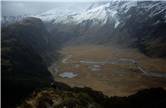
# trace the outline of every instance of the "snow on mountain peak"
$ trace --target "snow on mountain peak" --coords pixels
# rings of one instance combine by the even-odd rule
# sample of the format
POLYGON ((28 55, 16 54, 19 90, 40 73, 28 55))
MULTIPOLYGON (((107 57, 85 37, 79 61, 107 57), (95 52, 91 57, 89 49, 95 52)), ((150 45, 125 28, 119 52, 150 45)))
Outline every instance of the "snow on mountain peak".
POLYGON ((110 3, 107 3, 107 4, 99 6, 100 7, 93 8, 89 10, 85 11, 82 13, 75 16, 74 17, 74 18, 77 23, 81 23, 82 21, 89 20, 96 21, 96 23, 106 23, 107 19, 111 13, 112 12, 112 14, 114 14, 117 12, 113 11, 115 12, 109 10, 110 3))
POLYGON ((56 9, 50 10, 46 12, 36 16, 37 17, 41 18, 44 21, 53 21, 55 23, 74 23, 78 24, 83 22, 84 21, 88 21, 86 20, 92 21, 97 24, 105 24, 107 21, 109 17, 114 17, 116 15, 117 11, 112 9, 110 9, 110 3, 106 3, 98 6, 93 7, 93 5, 91 8, 82 10, 80 12, 76 12, 72 10, 68 9, 64 10, 58 10, 56 9))
MULTIPOLYGON (((154 8, 152 12, 151 10, 149 16, 153 16, 157 14, 163 12, 161 13, 165 12, 165 8, 166 9, 164 5, 162 6, 160 2, 147 2, 129 1, 109 1, 111 2, 94 3, 89 6, 89 8, 85 8, 81 10, 77 9, 73 9, 75 10, 69 8, 65 9, 55 9, 51 10, 36 16, 42 19, 44 21, 48 21, 54 23, 62 23, 64 24, 69 23, 78 24, 86 22, 89 23, 89 22, 93 25, 97 24, 102 25, 107 24, 105 23, 110 22, 114 24, 114 28, 117 28, 121 23, 121 16, 120 18, 119 14, 122 14, 130 16, 132 15, 128 14, 129 10, 134 7, 141 8, 142 10, 142 8, 148 11, 155 7, 155 10, 154 8), (142 5, 140 5, 140 4, 144 4, 142 5), (138 3, 139 5, 138 7, 138 3), (158 6, 160 7, 157 7, 158 6)), ((141 11, 140 12, 141 14, 141 11)))

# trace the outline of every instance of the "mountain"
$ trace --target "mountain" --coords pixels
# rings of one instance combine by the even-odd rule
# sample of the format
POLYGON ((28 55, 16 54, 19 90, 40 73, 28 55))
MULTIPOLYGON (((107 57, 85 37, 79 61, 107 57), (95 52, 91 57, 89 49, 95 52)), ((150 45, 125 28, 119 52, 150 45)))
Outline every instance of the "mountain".
POLYGON ((56 11, 52 10, 42 14, 44 17, 40 15, 35 17, 41 18, 44 22, 46 18, 48 23, 54 25, 53 29, 55 28, 60 31, 66 32, 70 32, 75 33, 70 43, 80 44, 84 43, 105 44, 103 45, 117 44, 123 46, 132 47, 136 47, 146 54, 150 56, 159 57, 166 57, 165 40, 166 13, 166 1, 111 1, 109 2, 97 3, 93 3, 89 8, 83 11, 79 12, 70 12, 62 14, 62 16, 58 16, 56 11), (51 13, 51 15, 47 14, 51 13))
POLYGON ((49 44, 48 43, 48 39, 49 35, 44 25, 40 19, 29 17, 19 22, 9 25, 5 27, 2 27, 2 35, 1 40, 2 44, 1 47, 1 64, 2 74, 1 72, 2 78, 2 106, 6 108, 10 107, 10 108, 15 106, 17 104, 35 89, 38 88, 44 87, 50 85, 50 84, 53 80, 51 73, 49 72, 47 68, 47 64, 43 58, 44 54, 48 51, 49 44))
POLYGON ((8 25, 12 23, 15 23, 20 21, 24 18, 28 16, 12 16, 8 17, 6 16, 2 16, 1 19, 1 26, 3 27, 8 25))
POLYGON ((92 90, 89 88, 71 88, 64 84, 56 82, 52 83, 54 81, 51 74, 47 68, 58 56, 57 50, 63 45, 80 44, 100 44, 109 46, 113 44, 129 47, 136 47, 149 56, 160 57, 166 57, 166 19, 165 13, 166 11, 166 2, 158 1, 144 1, 140 2, 124 1, 114 1, 110 2, 94 3, 84 11, 80 10, 74 11, 74 9, 68 11, 58 10, 52 10, 34 16, 38 18, 31 17, 16 19, 18 18, 9 19, 10 23, 5 24, 2 28, 2 46, 1 50, 2 84, 2 107, 7 108, 11 108, 20 105, 21 108, 46 108, 55 107, 62 108, 66 107, 73 108, 77 107, 101 108, 108 108, 112 107, 115 108, 120 107, 133 108, 159 108, 165 105, 165 99, 166 95, 165 90, 160 88, 140 91, 136 94, 126 97, 108 97, 99 92, 92 90), (40 89, 44 87, 48 88, 44 90, 34 91, 36 89, 40 89), (32 93, 33 91, 33 96, 27 99, 24 99, 32 93), (50 82, 53 88, 50 89, 50 82))
POLYGON ((64 10, 59 11, 55 9, 51 10, 48 11, 36 16, 37 17, 39 17, 45 21, 45 20, 49 21, 53 21, 53 23, 69 23, 73 22, 77 24, 82 23, 87 20, 90 20, 97 24, 106 24, 109 19, 111 19, 115 21, 117 23, 113 26, 117 27, 119 24, 121 22, 117 20, 123 20, 121 16, 122 15, 126 14, 128 18, 132 16, 132 14, 129 14, 132 7, 132 9, 137 8, 143 11, 141 11, 136 14, 144 14, 141 12, 146 11, 144 12, 149 12, 149 17, 152 17, 159 14, 163 14, 165 15, 161 15, 166 18, 165 11, 166 5, 165 7, 165 2, 160 1, 154 2, 156 1, 141 1, 143 2, 135 1, 110 1, 112 2, 108 2, 100 3, 101 2, 93 3, 88 9, 80 10, 75 10, 75 11, 71 9, 64 10))
POLYGON ((52 23, 56 21, 57 22, 62 22, 60 21, 64 22, 67 21, 67 22, 69 21, 65 20, 69 18, 69 20, 71 16, 76 15, 76 14, 81 12, 85 10, 88 6, 89 8, 90 3, 76 3, 73 2, 69 3, 51 3, 54 4, 54 8, 51 9, 47 11, 43 12, 39 14, 34 15, 34 17, 37 17, 42 19, 43 21, 48 22, 52 22, 52 23))
POLYGON ((136 2, 124 2, 122 6, 118 6, 121 2, 99 2, 95 3, 92 3, 87 9, 81 10, 69 10, 71 9, 58 11, 56 9, 50 10, 41 14, 35 17, 38 17, 45 21, 52 21, 54 23, 72 23, 72 22, 76 24, 82 23, 87 20, 90 20, 97 24, 106 24, 109 19, 114 18, 112 19, 116 20, 115 18, 119 9, 119 7, 126 12, 129 11, 127 10, 133 6, 136 6, 136 2))

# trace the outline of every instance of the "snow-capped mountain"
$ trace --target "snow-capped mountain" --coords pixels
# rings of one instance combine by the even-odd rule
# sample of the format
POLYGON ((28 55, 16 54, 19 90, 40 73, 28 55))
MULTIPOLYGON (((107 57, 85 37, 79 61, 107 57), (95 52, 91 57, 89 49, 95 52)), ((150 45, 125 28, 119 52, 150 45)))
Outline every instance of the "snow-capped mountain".
POLYGON ((54 32, 55 30, 58 31, 58 37, 61 33, 66 33, 65 36, 67 37, 71 36, 75 36, 71 43, 78 44, 82 43, 109 44, 111 43, 126 46, 133 46, 138 48, 147 54, 157 56, 166 56, 165 46, 166 40, 166 12, 166 1, 118 1, 114 0, 110 2, 96 3, 91 4, 91 6, 80 11, 71 11, 60 15, 54 10, 52 10, 42 14, 43 16, 40 15, 36 16, 40 18, 44 21, 51 22, 52 25, 54 25, 51 29, 52 32, 53 30, 53 34, 57 34, 57 32, 54 32), (48 14, 51 13, 51 15, 48 14))
POLYGON ((148 13, 150 18, 151 17, 155 16, 158 14, 163 14, 166 20, 166 3, 164 2, 147 2, 127 1, 111 1, 113 2, 95 3, 94 3, 86 9, 78 10, 72 10, 68 9, 64 10, 50 10, 41 14, 36 16, 37 17, 41 18, 44 21, 55 23, 61 23, 65 24, 68 23, 79 24, 87 22, 91 22, 92 25, 98 24, 103 25, 107 23, 114 23, 114 27, 117 28, 119 24, 123 23, 123 19, 131 17, 133 15, 128 13, 132 11, 131 9, 135 9, 140 10, 138 14, 144 14, 144 11, 148 13), (122 17, 123 15, 123 18, 122 17))
POLYGON ((18 22, 27 17, 27 15, 24 15, 20 16, 2 16, 1 19, 1 25, 3 26, 7 26, 9 24, 18 22))
POLYGON ((114 17, 117 12, 115 11, 117 10, 111 10, 110 7, 110 3, 94 3, 86 9, 78 11, 79 10, 71 10, 69 9, 57 11, 58 10, 50 10, 41 14, 36 16, 37 17, 41 18, 44 21, 52 21, 54 23, 72 23, 70 22, 78 24, 84 22, 82 21, 91 20, 95 22, 93 23, 100 24, 105 24, 109 18, 110 17, 114 17))
POLYGON ((44 21, 48 31, 54 37, 61 42, 67 42, 70 44, 92 43, 95 44, 116 44, 126 46, 133 46, 138 48, 142 51, 150 55, 161 56, 166 56, 166 50, 165 52, 166 44, 166 5, 166 1, 120 1, 112 0, 109 2, 101 2, 93 3, 90 5, 81 7, 79 6, 73 5, 64 8, 60 7, 41 13, 37 15, 32 16, 37 17, 44 21))
POLYGON ((107 12, 109 12, 108 6, 109 8, 110 3, 102 3, 102 5, 98 3, 93 3, 92 5, 88 7, 88 10, 87 8, 80 10, 75 10, 67 8, 68 9, 62 10, 58 10, 56 9, 50 10, 46 12, 39 14, 41 15, 36 15, 36 17, 38 17, 45 21, 53 21, 55 23, 60 23, 58 22, 65 23, 69 23, 71 22, 80 23, 85 20, 94 20, 96 19, 101 22, 104 21, 105 23, 105 17, 109 17, 108 16, 107 12))
POLYGON ((59 7, 56 7, 52 9, 42 13, 35 15, 33 16, 36 17, 41 18, 43 21, 50 22, 50 21, 55 23, 59 23, 59 22, 63 23, 67 23, 71 21, 71 17, 78 14, 79 13, 83 12, 86 9, 91 5, 88 3, 82 3, 84 4, 78 3, 72 3, 66 4, 65 2, 63 7, 62 3, 59 7))
POLYGON ((35 15, 35 17, 39 17, 40 18, 44 21, 49 21, 47 22, 51 21, 55 23, 62 22, 62 23, 66 23, 70 21, 70 16, 77 15, 78 11, 77 10, 73 11, 73 9, 67 9, 69 8, 61 10, 54 9, 50 10, 40 14, 41 15, 35 15))

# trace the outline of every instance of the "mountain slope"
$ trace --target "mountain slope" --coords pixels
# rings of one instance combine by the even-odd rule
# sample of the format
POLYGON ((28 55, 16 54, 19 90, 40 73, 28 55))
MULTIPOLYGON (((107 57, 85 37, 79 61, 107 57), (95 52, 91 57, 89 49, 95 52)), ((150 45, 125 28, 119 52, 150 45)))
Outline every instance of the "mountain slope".
POLYGON ((36 18, 26 18, 26 19, 18 23, 13 24, 9 25, 6 27, 2 28, 2 43, 1 54, 2 63, 1 61, 2 73, 2 100, 3 102, 2 106, 6 108, 11 107, 9 108, 13 107, 17 104, 30 93, 35 89, 38 88, 48 86, 53 80, 52 76, 48 70, 47 71, 47 66, 45 61, 44 63, 43 57, 38 53, 41 53, 48 50, 46 49, 47 43, 46 38, 43 36, 47 33, 45 29, 41 20, 36 18))
POLYGON ((53 107, 56 108, 102 108, 148 108, 163 108, 166 106, 165 102, 166 102, 165 96, 166 98, 166 91, 160 88, 155 88, 142 90, 138 92, 137 93, 127 97, 108 97, 102 94, 101 92, 95 91, 89 88, 70 88, 70 90, 60 90, 52 88, 50 88, 48 89, 42 90, 34 93, 31 97, 23 102, 18 108, 42 108, 40 107, 47 108, 53 107))
MULTIPOLYGON (((146 54, 151 56, 158 57, 166 57, 165 43, 165 39, 166 13, 166 1, 111 1, 104 3, 94 3, 86 10, 76 14, 70 14, 63 15, 63 17, 59 16, 60 21, 51 16, 51 19, 55 20, 50 20, 50 24, 54 25, 54 27, 60 31, 66 32, 66 33, 70 32, 74 33, 73 37, 69 43, 80 44, 88 43, 97 44, 105 44, 103 45, 117 44, 123 46, 131 47, 136 47, 146 54)), ((44 17, 38 16, 42 19, 44 17)), ((50 17, 49 15, 46 17, 50 17)))

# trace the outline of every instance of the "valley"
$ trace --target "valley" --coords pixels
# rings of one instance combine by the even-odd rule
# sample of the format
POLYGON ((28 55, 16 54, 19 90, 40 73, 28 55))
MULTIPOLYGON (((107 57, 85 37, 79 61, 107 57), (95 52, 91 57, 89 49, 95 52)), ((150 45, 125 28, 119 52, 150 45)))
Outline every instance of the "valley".
POLYGON ((166 69, 165 65, 166 61, 165 59, 160 59, 152 58, 148 57, 141 53, 136 49, 132 49, 119 47, 114 45, 112 46, 88 45, 81 45, 77 46, 71 46, 65 47, 59 52, 64 56, 57 62, 48 68, 53 75, 55 80, 65 83, 73 87, 90 87, 95 90, 102 91, 105 95, 112 96, 127 96, 132 94, 142 89, 154 87, 162 87, 166 88, 166 69))
POLYGON ((127 1, 119 0, 88 2, 84 3, 80 2, 43 2, 39 0, 38 2, 10 2, 6 1, 2 2, 1 32, 2 36, 1 56, 2 78, 2 107, 5 108, 163 108, 166 104, 166 1, 127 1))

